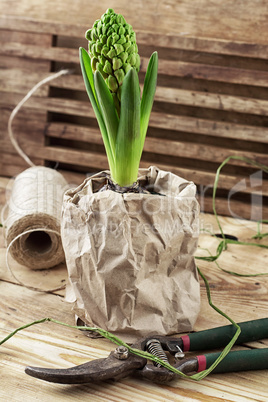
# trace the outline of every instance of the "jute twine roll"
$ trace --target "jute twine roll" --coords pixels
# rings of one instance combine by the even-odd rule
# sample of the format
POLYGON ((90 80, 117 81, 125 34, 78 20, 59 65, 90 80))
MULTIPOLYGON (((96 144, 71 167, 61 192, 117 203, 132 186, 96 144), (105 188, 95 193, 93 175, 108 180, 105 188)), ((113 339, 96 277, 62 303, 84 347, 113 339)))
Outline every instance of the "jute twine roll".
POLYGON ((8 214, 5 223, 5 233, 8 249, 13 258, 19 263, 33 269, 39 269, 50 268, 64 261, 64 253, 61 240, 60 231, 60 226, 62 202, 64 193, 68 186, 66 181, 60 173, 50 168, 40 166, 36 166, 27 169, 17 176, 13 185, 10 199, 8 205, 8 214))

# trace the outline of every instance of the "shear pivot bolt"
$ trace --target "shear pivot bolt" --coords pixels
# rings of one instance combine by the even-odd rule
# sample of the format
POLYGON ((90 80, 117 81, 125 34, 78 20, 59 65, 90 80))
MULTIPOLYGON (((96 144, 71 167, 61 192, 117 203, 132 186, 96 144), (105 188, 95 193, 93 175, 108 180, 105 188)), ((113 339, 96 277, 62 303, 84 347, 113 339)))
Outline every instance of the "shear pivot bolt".
POLYGON ((181 348, 177 345, 176 346, 178 350, 178 351, 175 355, 175 359, 180 360, 184 359, 185 357, 185 355, 181 348))
POLYGON ((126 360, 128 358, 129 354, 128 349, 124 346, 120 346, 116 348, 114 352, 114 357, 115 357, 120 360, 126 360))

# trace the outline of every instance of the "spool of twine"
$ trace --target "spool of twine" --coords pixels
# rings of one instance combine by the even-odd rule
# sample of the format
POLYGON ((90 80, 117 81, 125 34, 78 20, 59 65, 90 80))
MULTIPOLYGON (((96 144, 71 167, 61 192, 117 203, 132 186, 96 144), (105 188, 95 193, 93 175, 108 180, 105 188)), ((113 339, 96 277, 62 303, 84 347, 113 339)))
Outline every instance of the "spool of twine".
POLYGON ((18 175, 15 180, 8 205, 7 217, 5 221, 5 234, 8 250, 14 259, 19 263, 33 269, 39 269, 50 268, 64 261, 64 253, 61 240, 60 229, 60 225, 62 202, 64 193, 68 186, 66 181, 60 173, 50 168, 40 166, 36 166, 27 169, 18 175))
POLYGON ((51 268, 64 261, 64 253, 61 240, 60 229, 60 225, 62 202, 64 193, 68 186, 66 181, 60 173, 52 169, 41 166, 36 166, 20 146, 13 132, 12 124, 18 112, 31 96, 42 86, 47 84, 51 81, 70 73, 70 70, 65 69, 58 72, 51 74, 37 83, 24 97, 17 105, 12 112, 9 118, 8 125, 8 134, 11 142, 17 152, 30 167, 17 176, 14 182, 9 203, 5 205, 2 211, 1 219, 4 225, 4 233, 7 245, 6 256, 6 266, 16 281, 23 286, 36 291, 45 292, 51 292, 62 289, 66 286, 64 285, 54 289, 45 290, 30 286, 23 283, 16 277, 9 264, 8 258, 9 254, 19 263, 33 269, 44 269, 51 268), (6 219, 3 218, 8 210, 6 219))

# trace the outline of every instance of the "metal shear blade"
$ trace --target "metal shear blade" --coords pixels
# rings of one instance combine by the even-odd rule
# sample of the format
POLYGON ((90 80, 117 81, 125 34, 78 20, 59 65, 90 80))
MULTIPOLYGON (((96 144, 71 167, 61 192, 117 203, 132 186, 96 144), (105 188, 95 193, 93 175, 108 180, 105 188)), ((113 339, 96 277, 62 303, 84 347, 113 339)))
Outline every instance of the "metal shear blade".
POLYGON ((129 357, 125 360, 119 360, 115 357, 114 352, 112 352, 108 357, 91 361, 80 365, 65 369, 54 369, 35 367, 26 367, 25 372, 30 376, 54 383, 71 384, 77 384, 94 382, 99 381, 104 381, 109 379, 116 380, 126 377, 131 374, 136 370, 142 369, 146 364, 148 360, 130 353, 129 357))
MULTIPOLYGON (((163 367, 158 367, 150 363, 144 358, 129 352, 127 348, 123 346, 119 346, 106 358, 94 360, 81 365, 65 369, 51 369, 35 367, 26 367, 25 372, 33 377, 52 382, 68 384, 77 384, 109 380, 110 379, 117 380, 128 376, 133 375, 153 381, 163 383, 168 382, 176 378, 177 374, 163 367)), ((172 337, 158 336, 142 339, 131 347, 142 351, 147 350, 168 363, 168 358, 164 351, 168 351, 170 355, 176 356, 179 350, 179 355, 183 355, 183 352, 210 349, 222 348, 231 339, 235 332, 235 328, 233 325, 221 327, 189 334, 179 337, 172 337)), ((226 372, 248 370, 268 369, 268 348, 262 349, 255 349, 231 351, 215 369, 213 372, 226 372)), ((241 333, 236 342, 238 344, 254 341, 268 337, 268 318, 261 319, 240 323, 241 333)), ((200 355, 179 361, 175 359, 174 367, 185 374, 202 371, 211 366, 215 360, 219 357, 220 352, 200 355)))

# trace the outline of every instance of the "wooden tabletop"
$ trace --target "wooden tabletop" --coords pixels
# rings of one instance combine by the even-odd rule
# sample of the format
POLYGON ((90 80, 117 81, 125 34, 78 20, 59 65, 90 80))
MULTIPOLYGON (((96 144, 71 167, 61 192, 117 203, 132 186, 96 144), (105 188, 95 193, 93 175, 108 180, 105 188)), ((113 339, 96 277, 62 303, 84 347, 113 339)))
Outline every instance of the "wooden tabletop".
MULTIPOLYGON (((159 385, 129 377, 120 381, 80 385, 66 385, 47 383, 28 376, 24 373, 24 368, 28 365, 58 368, 65 368, 98 358, 106 357, 115 347, 111 342, 105 339, 90 339, 77 330, 64 327, 51 323, 44 323, 33 326, 18 333, 0 347, 0 400, 7 401, 82 401, 86 400, 91 401, 268 401, 268 371, 243 372, 227 374, 212 374, 200 382, 181 378, 166 385, 159 385)), ((18 285, 5 265, 6 247, 1 233, 0 250, 0 340, 16 328, 41 318, 50 317, 69 324, 74 324, 74 316, 72 312, 72 305, 64 301, 64 291, 42 293, 30 290, 24 286, 18 285)), ((198 265, 209 281, 213 302, 237 322, 267 317, 268 295, 268 276, 250 277, 245 278, 231 275, 221 271, 215 263, 199 261, 198 265)), ((246 246, 230 245, 218 261, 221 268, 245 274, 267 273, 268 250, 246 246)), ((19 265, 10 258, 10 267, 20 281, 26 285, 46 289, 54 288, 68 282, 65 264, 49 270, 33 271, 19 265)), ((257 223, 219 217, 225 233, 237 236, 239 240, 261 242, 267 245, 267 238, 260 240, 251 240, 257 229, 257 223)), ((201 311, 195 326, 196 331, 229 324, 227 320, 214 311, 208 304, 204 285, 201 279, 201 311)), ((219 242, 216 238, 202 232, 199 242, 198 255, 208 255, 208 249, 213 255, 219 242)), ((217 225, 214 216, 201 214, 200 219, 200 228, 218 233, 217 225)), ((3 206, 9 180, 2 178, 0 182, 0 199, 3 206)), ((268 347, 268 339, 246 345, 255 348, 268 347)), ((267 225, 262 228, 264 233, 268 231, 267 225)))
POLYGON ((91 3, 86 0, 57 0, 56 4, 54 0, 12 0, 12 7, 10 7, 10 0, 1 0, 1 13, 32 18, 46 21, 63 22, 69 24, 88 24, 88 28, 109 8, 113 8, 115 12, 123 14, 127 22, 133 26, 135 30, 155 32, 162 34, 176 33, 185 37, 189 36, 239 41, 257 44, 267 44, 268 35, 267 24, 268 7, 266 0, 246 0, 240 1, 226 0, 222 2, 215 0, 152 0, 136 0, 129 2, 122 0, 103 0, 99 2, 91 3))

